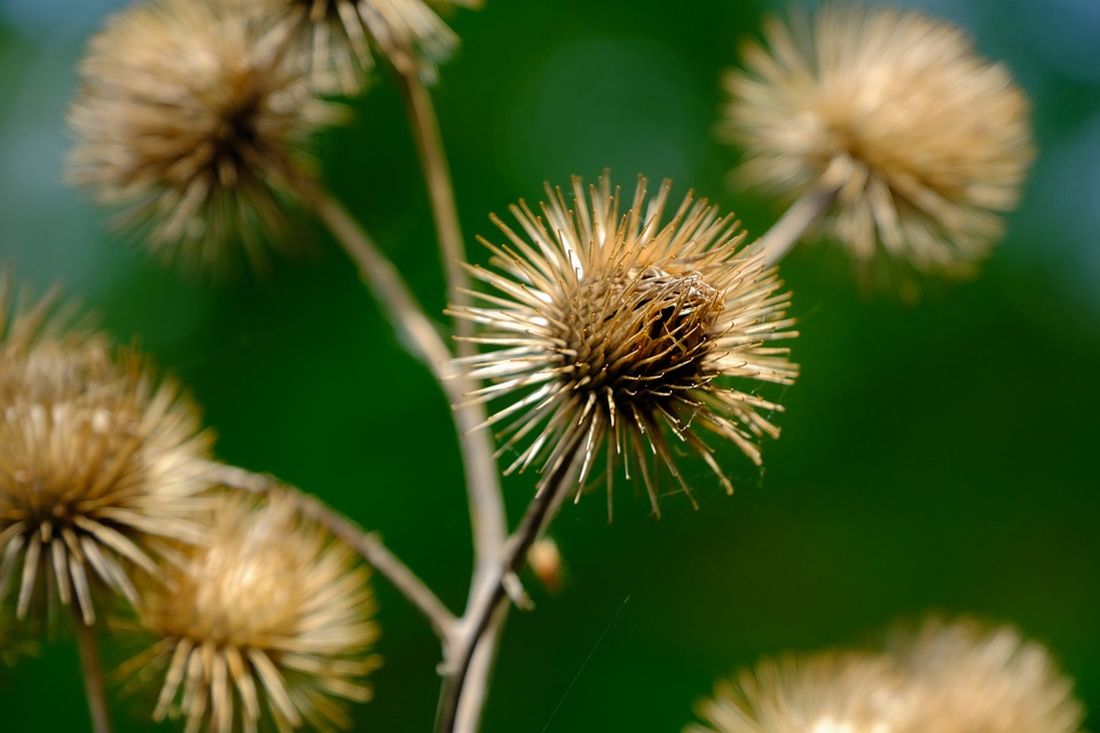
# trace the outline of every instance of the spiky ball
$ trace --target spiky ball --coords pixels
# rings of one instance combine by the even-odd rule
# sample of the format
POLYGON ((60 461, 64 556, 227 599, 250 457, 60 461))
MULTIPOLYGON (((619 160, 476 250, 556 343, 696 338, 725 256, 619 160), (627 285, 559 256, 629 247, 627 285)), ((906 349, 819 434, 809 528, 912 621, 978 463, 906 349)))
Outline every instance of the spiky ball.
POLYGON ((323 730, 350 725, 342 700, 366 701, 371 691, 363 678, 379 664, 368 652, 379 632, 371 620, 375 603, 368 583, 369 572, 354 553, 318 527, 298 518, 293 500, 279 495, 260 503, 249 496, 224 495, 214 513, 214 526, 209 542, 185 550, 164 582, 142 588, 141 625, 159 641, 127 664, 122 673, 138 675, 152 669, 164 675, 154 718, 185 718, 187 731, 256 731, 262 720, 270 719, 281 732, 304 725, 323 730))
POLYGON ((81 86, 69 117, 76 144, 70 158, 70 180, 93 194, 101 203, 119 209, 119 226, 134 233, 162 258, 194 266, 215 267, 232 261, 242 250, 254 265, 264 265, 268 248, 293 248, 286 211, 312 179, 308 150, 315 131, 338 119, 338 109, 314 96, 305 62, 290 50, 292 29, 288 18, 279 23, 242 11, 233 0, 154 0, 119 11, 91 41, 88 53, 80 66, 81 86))
MULTIPOLYGON (((352 94, 362 90, 367 74, 374 64, 373 53, 379 53, 400 70, 433 75, 436 64, 446 60, 458 43, 458 38, 425 0, 237 0, 243 3, 257 6, 262 13, 289 14, 296 19, 296 43, 308 56, 314 84, 320 91, 352 94)), ((441 0, 437 5, 445 7, 458 4, 471 6, 475 3, 441 0)))
POLYGON ((616 465, 622 465, 627 477, 639 473, 657 512, 660 464, 690 496, 690 488, 676 465, 680 448, 702 456, 729 491, 733 488, 702 435, 709 434, 736 444, 755 462, 761 462, 756 439, 779 433, 768 417, 781 406, 755 394, 762 382, 790 384, 798 371, 775 341, 794 335, 785 313, 789 300, 773 270, 739 248, 743 239, 734 220, 688 195, 666 222, 664 215, 671 185, 666 181, 651 199, 641 179, 625 214, 621 211, 619 194, 606 175, 587 192, 579 178, 573 181, 574 209, 570 209, 561 191, 547 187, 548 203, 542 205, 543 219, 522 203, 512 208, 523 234, 494 219, 510 242, 499 247, 482 240, 493 253, 492 269, 470 268, 473 275, 496 291, 479 294, 480 306, 453 308, 455 315, 477 323, 485 352, 468 360, 474 377, 492 382, 476 394, 479 399, 508 398, 488 423, 513 420, 503 433, 502 453, 529 439, 507 471, 540 463, 546 481, 555 474, 572 475, 580 489, 585 483, 599 452, 605 453, 609 502, 616 465))
POLYGON ((879 260, 919 271, 963 275, 972 272, 1002 231, 1002 213, 1014 209, 1032 154, 1027 100, 1004 67, 978 56, 970 39, 959 28, 916 12, 830 5, 810 19, 795 13, 789 26, 774 18, 766 26, 766 45, 747 46, 744 71, 731 72, 724 83, 730 97, 720 129, 724 140, 744 147, 746 158, 738 174, 743 183, 792 197, 817 188, 838 191, 828 229, 863 269, 876 268, 879 260))
POLYGON ((210 436, 202 431, 197 410, 171 381, 159 379, 144 359, 132 354, 115 357, 103 338, 77 330, 65 331, 62 319, 50 317, 53 301, 50 297, 8 318, 3 310, 12 298, 10 277, 0 282, 0 535, 0 601, 14 588, 17 616, 26 618, 36 597, 48 602, 35 606, 50 612, 54 601, 74 605, 86 624, 95 621, 93 597, 105 587, 136 601, 135 575, 160 576, 156 547, 161 541, 191 542, 201 537, 200 519, 208 508, 202 494, 207 487, 196 467, 209 451, 210 436))
POLYGON ((1007 626, 992 627, 970 620, 946 621, 933 618, 914 631, 899 632, 892 641, 891 653, 900 663, 922 697, 921 713, 924 724, 917 730, 934 730, 940 733, 1074 733, 1081 730, 1084 718, 1082 707, 1073 695, 1073 682, 1062 673, 1048 651, 1040 644, 1022 638, 1014 628, 1007 626))
POLYGON ((909 723, 916 711, 914 698, 907 686, 906 680, 888 660, 856 653, 827 653, 802 658, 790 656, 760 662, 754 669, 743 671, 732 680, 719 682, 713 697, 700 702, 695 710, 705 724, 688 725, 684 733, 889 733, 916 732, 909 723))

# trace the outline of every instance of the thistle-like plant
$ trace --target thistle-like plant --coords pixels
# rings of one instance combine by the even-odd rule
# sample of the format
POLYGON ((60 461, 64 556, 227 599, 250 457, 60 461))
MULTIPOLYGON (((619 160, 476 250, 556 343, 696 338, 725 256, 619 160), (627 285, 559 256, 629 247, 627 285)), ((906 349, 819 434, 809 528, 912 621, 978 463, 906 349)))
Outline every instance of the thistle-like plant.
POLYGON ((798 371, 777 341, 794 336, 786 311, 789 301, 774 270, 742 247, 744 236, 735 220, 689 194, 666 220, 665 212, 671 186, 667 180, 651 198, 642 179, 625 208, 607 173, 588 192, 579 178, 572 182, 572 208, 561 190, 548 187, 541 217, 523 203, 511 208, 523 234, 494 218, 509 242, 498 246, 482 240, 493 254, 492 269, 472 268, 471 273, 494 291, 478 295, 478 305, 453 309, 455 314, 480 326, 474 341, 486 347, 485 353, 468 358, 472 376, 492 382, 476 393, 480 399, 501 398, 504 403, 487 424, 506 424, 498 454, 529 441, 504 473, 539 462, 545 483, 577 462, 576 483, 582 488, 601 450, 604 454, 609 505, 617 463, 628 479, 636 473, 645 485, 654 513, 658 512, 659 483, 652 455, 690 498, 692 491, 678 467, 674 452, 680 444, 703 458, 729 492, 734 487, 700 433, 735 443, 755 464, 761 462, 757 439, 779 434, 768 416, 782 407, 756 394, 759 383, 791 384, 798 371))
POLYGON ((309 152, 314 132, 340 118, 339 108, 317 97, 302 59, 293 52, 293 19, 248 12, 231 0, 154 0, 118 11, 90 42, 88 54, 80 66, 81 86, 69 116, 75 142, 70 158, 70 180, 119 213, 115 223, 166 261, 216 269, 244 254, 251 264, 263 266, 271 249, 293 249, 299 243, 288 229, 292 219, 287 213, 314 176, 309 152))
POLYGON ((700 702, 696 712, 705 723, 686 726, 685 733, 944 733, 1079 733, 1084 715, 1072 692, 1072 682, 1061 674, 1047 650, 1037 643, 1023 640, 1013 628, 987 626, 965 618, 950 622, 932 617, 915 630, 895 631, 884 648, 861 651, 841 651, 766 660, 717 684, 713 697, 700 702))
MULTIPOLYGON (((684 454, 704 462, 728 492, 734 488, 723 442, 759 466, 762 439, 779 436, 777 392, 799 374, 787 351, 794 323, 776 264, 819 221, 862 266, 887 259, 925 274, 970 271, 988 252, 1017 196, 1033 153, 1025 98, 1002 67, 978 57, 962 31, 915 13, 831 6, 807 20, 769 24, 766 44, 749 47, 744 70, 729 75, 722 138, 746 148, 741 181, 797 203, 772 228, 751 242, 731 214, 690 194, 670 206, 670 182, 651 192, 643 178, 625 197, 606 174, 591 188, 574 178, 569 194, 547 185, 545 204, 512 206, 515 225, 493 218, 504 241, 487 241, 489 265, 468 264, 440 131, 426 84, 458 39, 435 12, 477 0, 150 0, 118 12, 91 41, 72 113, 71 181, 117 212, 127 232, 166 261, 210 267, 242 255, 256 264, 294 243, 288 224, 301 214, 314 214, 345 250, 411 352, 428 367, 452 407, 469 499, 474 557, 466 609, 456 615, 373 535, 312 496, 277 480, 214 460, 195 406, 141 357, 55 311, 50 297, 12 309, 13 285, 0 283, 0 605, 25 618, 40 598, 74 606, 95 730, 110 730, 93 631, 96 594, 110 590, 131 600, 137 617, 115 620, 153 642, 121 670, 136 685, 155 682, 155 719, 178 719, 194 733, 349 727, 348 703, 368 699, 377 630, 365 559, 428 620, 441 645, 439 733, 476 733, 491 678, 493 660, 510 605, 530 606, 519 575, 530 561, 547 587, 559 587, 563 562, 554 542, 543 537, 565 497, 604 481, 610 507, 614 484, 624 479, 644 487, 655 515, 667 481, 690 498, 697 487, 683 468, 684 454), (391 66, 409 115, 435 220, 453 321, 444 335, 356 219, 327 190, 309 152, 316 134, 344 116, 326 94, 363 92, 376 58, 391 66), (529 468, 541 474, 519 524, 509 529, 499 476, 529 468)), ((717 689, 692 733, 1075 733, 1081 710, 1045 651, 1007 630, 931 624, 880 649, 768 660, 717 689)))
POLYGON ((71 605, 84 625, 95 622, 94 596, 105 588, 136 602, 135 582, 143 575, 161 576, 156 547, 163 541, 196 542, 202 537, 203 491, 208 487, 196 468, 209 451, 210 436, 201 430, 197 409, 172 381, 159 378, 144 359, 132 354, 113 355, 105 339, 78 326, 67 328, 63 315, 52 315, 55 297, 47 296, 25 310, 8 311, 14 288, 9 271, 0 280, 0 507, 0 603, 12 588, 17 617, 26 618, 36 597, 44 614, 56 603, 71 605))
MULTIPOLYGON (((316 89, 351 94, 359 92, 365 85, 367 75, 374 65, 374 54, 379 53, 400 70, 433 75, 436 64, 446 60, 458 43, 458 38, 425 0, 235 0, 262 16, 289 16, 295 26, 296 42, 307 60, 316 89)), ((437 4, 443 7, 458 5, 475 6, 476 2, 457 0, 438 0, 437 4)))
MULTIPOLYGON (((811 17, 794 12, 788 25, 773 17, 766 26, 765 45, 751 44, 745 49, 745 69, 726 75, 728 101, 720 126, 722 140, 744 147, 746 158, 736 174, 743 184, 789 197, 802 196, 798 234, 824 216, 828 231, 866 272, 885 257, 895 266, 928 274, 971 275, 1002 231, 1002 213, 1014 209, 1033 154, 1027 100, 1004 66, 981 58, 962 29, 916 12, 831 4, 811 17)), ((777 259, 798 237, 772 238, 769 258, 777 259)))
POLYGON ((166 571, 164 582, 144 584, 139 609, 140 626, 155 639, 150 648, 127 663, 122 673, 144 677, 157 670, 162 681, 154 718, 184 717, 187 731, 257 731, 262 720, 271 719, 280 731, 295 729, 306 723, 320 730, 351 725, 341 700, 367 701, 372 693, 364 678, 380 661, 368 652, 379 634, 372 619, 375 609, 366 569, 352 549, 312 522, 297 517, 294 499, 277 493, 263 502, 240 496, 224 496, 215 504, 210 535, 201 545, 184 548, 166 571))

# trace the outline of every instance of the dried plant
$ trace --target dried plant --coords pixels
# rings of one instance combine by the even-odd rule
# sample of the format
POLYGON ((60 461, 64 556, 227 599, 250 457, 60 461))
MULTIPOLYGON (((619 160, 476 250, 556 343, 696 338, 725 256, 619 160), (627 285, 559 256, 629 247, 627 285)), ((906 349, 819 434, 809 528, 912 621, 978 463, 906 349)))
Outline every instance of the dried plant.
POLYGON ((883 650, 828 653, 763 661, 752 670, 739 673, 733 681, 719 681, 714 697, 698 704, 697 712, 707 725, 689 724, 684 733, 948 733, 1078 733, 1084 718, 1080 704, 1073 698, 1071 681, 1061 675, 1046 649, 1037 643, 1023 640, 1011 626, 990 627, 966 619, 949 623, 933 618, 914 630, 896 631, 883 650))
MULTIPOLYGON (((243 5, 252 6, 258 13, 270 16, 285 14, 295 18, 297 40, 309 60, 313 81, 319 90, 354 94, 362 89, 368 73, 373 66, 373 54, 378 51, 401 70, 415 69, 433 75, 435 65, 447 59, 459 40, 425 0, 236 0, 243 5)), ((447 7, 457 4, 475 7, 477 3, 442 0, 437 5, 447 7)))
POLYGON ((94 622, 93 596, 100 584, 135 601, 134 581, 137 568, 154 577, 161 574, 154 549, 158 540, 194 541, 200 536, 199 515, 206 509, 200 493, 207 487, 192 467, 209 450, 209 435, 201 431, 197 410, 170 380, 159 379, 145 361, 133 354, 114 359, 102 337, 65 332, 48 315, 53 299, 45 298, 24 312, 16 311, 5 329, 5 307, 12 299, 10 276, 0 286, 0 403, 3 409, 0 442, 0 601, 6 594, 5 588, 17 588, 16 615, 26 617, 38 588, 51 601, 42 608, 48 612, 55 601, 75 605, 85 625, 94 622))
POLYGON ((887 659, 856 653, 826 653, 803 658, 790 656, 760 662, 753 669, 741 672, 732 680, 719 681, 713 697, 697 704, 697 714, 707 723, 688 725, 684 733, 897 733, 907 730, 914 713, 914 698, 907 688, 906 680, 887 659))
POLYGON ((992 627, 969 620, 949 622, 932 618, 915 630, 900 632, 891 640, 890 651, 913 681, 923 698, 920 706, 922 725, 917 730, 935 730, 940 733, 1073 733, 1081 730, 1084 717, 1081 706, 1073 696, 1073 682, 1063 675, 1047 650, 1038 643, 1022 639, 1016 630, 1008 626, 992 627))
POLYGON ((919 270, 957 275, 970 274, 1002 231, 1001 213, 1014 208, 1032 155, 1027 99, 1013 83, 1007 68, 976 55, 969 37, 957 27, 914 12, 830 5, 811 19, 795 14, 789 26, 774 18, 766 25, 766 46, 750 45, 745 52, 746 70, 728 74, 725 85, 730 97, 720 129, 724 140, 744 146, 746 158, 737 175, 743 182, 785 196, 827 191, 836 198, 829 215, 829 230, 856 261, 867 268, 883 253, 894 263, 919 270))
POLYGON ((154 718, 185 717, 187 731, 256 731, 262 720, 270 718, 281 732, 307 724, 322 731, 350 725, 341 700, 367 701, 372 691, 363 678, 380 663, 369 651, 379 633, 371 618, 375 609, 367 571, 350 548, 334 539, 327 531, 296 516, 297 504, 277 494, 263 503, 241 496, 224 496, 215 508, 211 539, 201 545, 188 547, 167 571, 166 582, 143 585, 140 624, 159 640, 123 668, 122 673, 147 674, 150 669, 161 670, 164 676, 154 718))
POLYGON ((454 313, 481 326, 474 340, 490 349, 468 360, 474 377, 493 381, 475 394, 479 400, 505 396, 509 401, 488 420, 490 426, 512 417, 498 452, 536 435, 504 473, 542 461, 544 475, 553 475, 581 454, 578 487, 582 487, 601 448, 606 454, 609 500, 616 464, 621 461, 627 476, 640 472, 655 513, 658 509, 658 482, 649 454, 654 454, 690 497, 691 489, 681 476, 669 437, 703 457, 729 492, 733 486, 698 432, 705 431, 738 445, 755 463, 761 463, 756 439, 779 434, 766 415, 782 407, 754 394, 760 382, 791 384, 798 371, 775 341, 793 336, 785 312, 789 302, 775 271, 739 249, 744 238, 733 218, 688 195, 666 223, 663 219, 670 188, 667 180, 651 199, 644 180, 639 181, 627 212, 620 211, 620 195, 605 174, 587 193, 580 179, 573 179, 574 209, 569 208, 561 191, 547 187, 548 203, 541 206, 545 222, 523 203, 511 208, 526 237, 494 218, 510 242, 499 247, 483 240, 492 253, 494 269, 472 268, 470 272, 497 292, 476 295, 482 305, 452 308, 454 313))
POLYGON ((241 247, 251 263, 262 266, 269 248, 294 248, 296 241, 287 230, 287 208, 293 204, 299 188, 312 180, 308 148, 314 132, 340 118, 340 109, 314 96, 305 64, 287 49, 293 31, 288 18, 279 23, 241 11, 232 1, 153 0, 118 12, 92 40, 80 70, 82 85, 69 117, 76 144, 70 158, 70 179, 108 206, 120 209, 118 226, 131 231, 162 259, 209 268, 231 263, 233 250, 241 247))
MULTIPOLYGON (((120 214, 119 224, 164 259, 211 269, 241 257, 262 266, 272 250, 293 248, 294 208, 315 216, 344 248, 406 345, 428 367, 450 404, 465 471, 474 554, 466 608, 455 614, 376 536, 311 496, 275 478, 216 461, 194 405, 135 352, 121 352, 50 297, 15 301, 10 275, 0 282, 0 627, 30 612, 44 585, 47 609, 72 605, 94 729, 109 733, 110 722, 96 645, 94 595, 108 588, 133 602, 140 638, 153 641, 120 670, 137 687, 156 679, 155 719, 182 719, 189 733, 349 726, 347 703, 368 700, 377 629, 367 561, 422 614, 440 640, 442 688, 436 723, 438 733, 476 733, 509 606, 531 607, 519 575, 528 565, 552 592, 562 584, 562 554, 545 534, 565 496, 605 482, 610 510, 617 475, 639 481, 657 514, 665 483, 692 498, 681 457, 702 458, 729 492, 734 488, 716 443, 729 442, 758 466, 762 439, 777 436, 778 392, 798 377, 784 341, 796 335, 776 264, 821 219, 862 267, 883 261, 922 272, 960 274, 984 258, 1018 196, 1032 154, 1026 100, 1003 67, 978 57, 962 31, 919 14, 838 6, 768 25, 767 44, 749 47, 746 70, 731 74, 723 137, 747 148, 741 181, 796 202, 759 240, 748 245, 734 218, 690 194, 669 210, 670 182, 650 193, 643 178, 625 199, 606 174, 590 189, 574 178, 569 194, 547 186, 545 204, 512 206, 518 227, 493 218, 506 241, 491 244, 489 266, 468 266, 440 129, 426 84, 458 39, 435 12, 481 5, 477 0, 150 0, 116 14, 90 43, 70 121, 75 139, 69 178, 120 214), (361 92, 376 57, 393 67, 423 169, 451 306, 453 348, 366 231, 323 185, 309 154, 314 135, 343 116, 326 94, 361 92), (535 468, 542 475, 518 525, 509 530, 497 461, 511 452, 504 474, 535 468)), ((1045 651, 1008 630, 932 623, 880 650, 783 657, 742 673, 700 705, 696 733, 1073 733, 1082 711, 1045 651)))

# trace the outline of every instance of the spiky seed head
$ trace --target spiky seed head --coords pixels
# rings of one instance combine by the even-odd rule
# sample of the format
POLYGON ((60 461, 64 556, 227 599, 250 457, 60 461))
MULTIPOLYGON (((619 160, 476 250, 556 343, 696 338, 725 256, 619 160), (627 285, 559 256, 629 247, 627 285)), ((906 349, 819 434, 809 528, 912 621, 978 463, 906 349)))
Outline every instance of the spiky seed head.
MULTIPOLYGON (((915 699, 908 689, 905 678, 887 659, 856 653, 825 653, 806 657, 789 656, 760 662, 754 669, 741 671, 734 679, 719 681, 712 698, 700 702, 696 707, 697 716, 706 723, 688 725, 684 733, 887 733, 918 732, 908 725, 915 712, 915 699)), ((940 728, 930 727, 924 733, 940 728)))
POLYGON ((1002 231, 1002 213, 1014 208, 1032 156, 1027 98, 1014 84, 1007 68, 976 55, 971 39, 960 29, 916 12, 829 5, 812 19, 794 14, 790 26, 771 18, 766 28, 766 45, 747 46, 744 71, 730 73, 724 82, 730 98, 719 131, 724 140, 745 147, 745 159, 738 173, 742 183, 793 196, 816 188, 839 189, 828 228, 862 268, 882 270, 881 263, 902 264, 901 269, 962 275, 972 271, 1002 231))
POLYGON ((75 605, 86 624, 94 621, 93 597, 105 588, 135 600, 135 576, 160 574, 156 549, 160 541, 194 541, 201 535, 199 519, 207 509, 202 493, 207 487, 196 466, 208 453, 211 436, 201 431, 197 410, 171 381, 158 379, 145 360, 133 354, 114 357, 103 338, 76 332, 65 333, 50 316, 50 298, 6 318, 4 306, 12 302, 10 277, 0 282, 0 602, 14 593, 17 616, 26 618, 35 598, 46 597, 47 603, 34 605, 51 613, 55 601, 75 605))
POLYGON ((81 86, 70 113, 70 125, 76 142, 70 157, 69 180, 92 193, 101 203, 119 209, 118 225, 139 235, 162 259, 211 268, 239 258, 241 248, 253 265, 263 266, 268 248, 293 248, 286 211, 312 179, 308 147, 315 131, 336 120, 340 109, 314 96, 303 60, 290 51, 290 19, 277 23, 240 10, 231 0, 154 0, 118 12, 92 40, 80 68, 81 86))
POLYGON ((152 668, 165 674, 154 718, 186 718, 186 731, 256 731, 262 719, 271 719, 280 732, 306 725, 322 730, 350 725, 341 700, 366 701, 372 692, 363 679, 379 662, 368 651, 379 633, 371 618, 375 610, 367 570, 347 546, 334 540, 327 532, 299 518, 293 500, 279 495, 261 503, 247 496, 225 495, 214 512, 212 535, 206 543, 185 549, 181 558, 169 569, 167 581, 141 588, 140 624, 159 641, 126 664, 120 672, 137 676, 152 668))
POLYGON ((511 209, 521 233, 493 218, 510 243, 498 246, 482 240, 492 253, 492 269, 473 267, 470 272, 496 292, 476 294, 477 306, 452 308, 455 315, 477 323, 484 352, 467 360, 473 377, 491 382, 473 396, 480 401, 505 396, 509 400, 488 421, 489 426, 511 421, 502 434, 501 455, 534 435, 506 471, 541 463, 545 481, 556 472, 574 470, 579 496, 599 452, 605 453, 609 503, 616 465, 622 463, 626 476, 641 474, 655 512, 658 508, 658 464, 662 464, 690 497, 690 491, 677 466, 676 453, 682 448, 702 456, 730 492, 732 487, 701 434, 732 441, 759 464, 758 437, 779 434, 767 415, 781 406, 754 394, 762 382, 790 384, 798 371, 775 341, 794 335, 785 313, 789 300, 773 270, 738 248, 743 239, 733 218, 689 194, 666 222, 664 215, 671 185, 666 181, 652 198, 640 179, 626 213, 621 213, 620 194, 605 174, 591 190, 574 178, 572 210, 560 189, 547 188, 541 218, 523 202, 511 209))
POLYGON ((296 26, 297 45, 308 57, 314 85, 320 91, 353 94, 362 90, 368 73, 372 68, 376 51, 402 71, 418 71, 429 76, 434 75, 436 66, 452 53, 458 41, 457 37, 433 9, 432 4, 442 9, 456 5, 476 7, 478 3, 467 0, 438 0, 430 5, 424 0, 237 0, 244 4, 251 4, 264 13, 289 14, 297 19, 296 26))
POLYGON ((914 631, 899 632, 892 641, 891 652, 911 678, 922 699, 920 706, 922 724, 914 730, 933 730, 945 733, 1078 733, 1083 723, 1083 709, 1073 696, 1071 680, 1064 676, 1047 650, 1038 643, 1022 639, 1016 630, 1009 626, 991 627, 969 620, 947 621, 933 618, 914 631))

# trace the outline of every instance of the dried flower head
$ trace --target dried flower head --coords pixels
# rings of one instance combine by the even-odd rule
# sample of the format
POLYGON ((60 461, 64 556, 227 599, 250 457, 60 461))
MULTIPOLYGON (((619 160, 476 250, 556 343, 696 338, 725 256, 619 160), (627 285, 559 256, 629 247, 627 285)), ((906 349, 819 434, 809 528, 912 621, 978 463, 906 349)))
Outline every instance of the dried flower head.
MULTIPOLYGON (((351 94, 360 91, 367 74, 373 65, 373 54, 376 50, 401 70, 418 70, 429 75, 434 74, 435 65, 445 60, 452 52, 458 41, 456 36, 425 0, 262 0, 263 12, 292 14, 297 20, 298 38, 309 59, 315 86, 321 91, 351 94)), ((480 3, 468 0, 438 0, 432 3, 442 9, 456 5, 475 7, 480 3)), ((237 0, 245 4, 255 4, 257 0, 237 0)))
POLYGON ((196 520, 206 508, 201 493, 207 488, 193 467, 209 450, 209 435, 201 432, 197 411, 172 382, 157 380, 145 361, 131 354, 118 363, 101 337, 67 333, 49 317, 52 300, 48 298, 10 317, 5 308, 12 300, 10 276, 0 281, 0 559, 0 602, 16 587, 16 615, 26 617, 34 599, 43 589, 51 611, 55 600, 76 606, 86 624, 94 622, 93 595, 103 585, 135 601, 135 567, 157 576, 160 571, 154 559, 158 540, 192 541, 200 535, 196 520))
MULTIPOLYGON (((899 733, 918 730, 907 727, 915 711, 913 698, 907 688, 905 677, 886 659, 854 653, 827 653, 803 658, 791 657, 763 661, 752 670, 743 670, 733 681, 720 681, 713 697, 698 703, 696 713, 706 723, 689 725, 684 733, 899 733)), ((939 730, 934 726, 921 731, 939 730)))
POLYGON ((523 202, 511 209, 526 237, 493 218, 511 243, 497 246, 481 240, 492 252, 493 269, 471 268, 472 274, 498 292, 477 294, 480 306, 453 308, 455 315, 477 323, 481 331, 474 340, 490 349, 468 360, 473 377, 493 382, 475 394, 481 401, 508 394, 513 400, 489 419, 490 426, 512 417, 500 451, 507 451, 534 432, 536 436, 508 468, 509 472, 543 460, 544 484, 554 473, 576 471, 578 495, 600 450, 605 444, 609 504, 615 464, 622 462, 626 475, 640 471, 655 513, 658 505, 658 483, 651 452, 690 496, 690 490, 676 466, 676 444, 701 455, 730 492, 733 488, 699 433, 705 431, 735 442, 755 463, 761 461, 756 438, 779 433, 766 414, 781 407, 752 393, 761 382, 792 383, 797 371, 775 340, 793 335, 785 313, 789 300, 774 271, 738 249, 743 239, 733 218, 688 195, 667 222, 662 222, 670 188, 667 180, 651 199, 644 180, 639 181, 628 212, 620 214, 620 197, 605 174, 587 193, 580 179, 573 179, 574 210, 570 210, 560 189, 546 188, 549 203, 541 205, 545 222, 523 202))
POLYGON ((70 161, 70 180, 94 193, 100 202, 121 209, 119 224, 146 237, 150 248, 164 259, 208 266, 222 264, 234 247, 242 247, 254 265, 264 264, 266 247, 292 247, 285 210, 311 178, 307 146, 316 130, 336 120, 338 109, 314 96, 304 63, 286 48, 291 42, 289 20, 276 24, 240 10, 229 0, 154 0, 119 12, 92 41, 80 69, 82 84, 69 118, 76 142, 70 161))
POLYGON ((795 15, 789 27, 773 18, 766 27, 767 46, 750 45, 745 54, 747 71, 730 73, 725 82, 730 98, 720 130, 726 141, 745 146, 747 158, 739 172, 742 181, 782 194, 796 195, 816 189, 838 190, 829 228, 857 262, 867 267, 882 254, 919 271, 966 274, 982 259, 1003 228, 1000 213, 1013 209, 1032 156, 1027 101, 1004 67, 976 56, 971 40, 958 28, 915 12, 828 6, 811 20, 795 15))
POLYGON ((375 603, 368 582, 369 572, 346 545, 336 542, 325 531, 297 517, 293 500, 279 496, 259 504, 248 496, 225 496, 216 508, 212 538, 202 545, 189 548, 169 572, 168 582, 143 588, 140 621, 159 641, 125 665, 121 673, 140 675, 148 669, 166 671, 154 718, 185 717, 188 731, 254 731, 268 717, 281 732, 307 724, 323 730, 350 725, 341 700, 366 701, 371 691, 362 678, 379 664, 367 651, 379 633, 371 619, 375 603))
POLYGON ((922 697, 920 707, 922 724, 914 730, 934 730, 941 733, 1075 733, 1080 730, 1084 718, 1081 706, 1073 697, 1071 680, 1063 676, 1047 650, 1039 644, 1022 639, 1013 628, 1006 626, 991 628, 969 621, 944 622, 933 618, 915 632, 905 632, 893 640, 892 650, 922 697))

